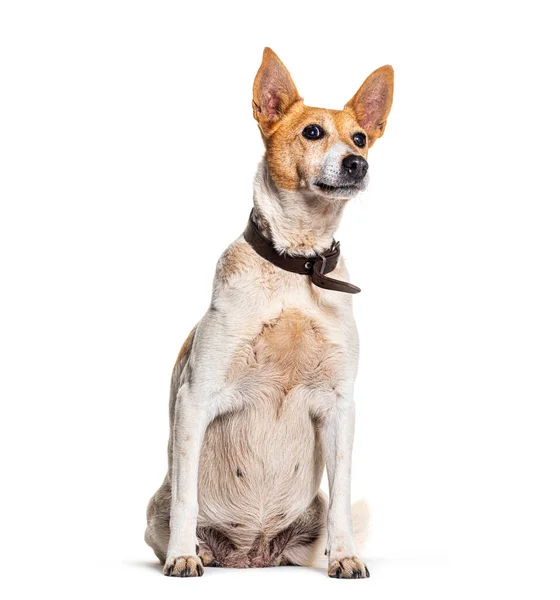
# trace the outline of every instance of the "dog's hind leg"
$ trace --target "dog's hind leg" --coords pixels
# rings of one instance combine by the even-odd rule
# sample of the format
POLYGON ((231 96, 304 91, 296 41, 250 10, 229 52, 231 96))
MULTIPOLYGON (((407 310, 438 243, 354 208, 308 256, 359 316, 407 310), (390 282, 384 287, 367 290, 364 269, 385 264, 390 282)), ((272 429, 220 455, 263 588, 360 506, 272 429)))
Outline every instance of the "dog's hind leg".
POLYGON ((291 565, 296 566, 311 566, 319 556, 323 554, 326 541, 326 526, 327 504, 324 494, 320 491, 305 512, 288 527, 280 532, 270 543, 270 552, 275 564, 279 566, 291 565))
POLYGON ((169 520, 171 500, 171 488, 167 475, 162 485, 150 500, 147 509, 147 526, 144 538, 146 542, 153 550, 159 560, 165 564, 166 555, 169 541, 169 520))
MULTIPOLYGON (((147 526, 144 538, 146 542, 152 549, 161 563, 165 563, 169 543, 170 533, 169 523, 170 519, 171 489, 169 478, 166 477, 161 487, 150 500, 147 509, 147 526)), ((199 544, 198 554, 204 566, 222 566, 216 556, 223 558, 222 554, 231 552, 233 546, 229 540, 210 528, 197 528, 197 536, 199 544)))
POLYGON ((221 567, 244 568, 250 566, 247 554, 239 550, 231 540, 224 533, 213 527, 197 527, 197 535, 200 545, 200 556, 203 562, 204 566, 221 567))

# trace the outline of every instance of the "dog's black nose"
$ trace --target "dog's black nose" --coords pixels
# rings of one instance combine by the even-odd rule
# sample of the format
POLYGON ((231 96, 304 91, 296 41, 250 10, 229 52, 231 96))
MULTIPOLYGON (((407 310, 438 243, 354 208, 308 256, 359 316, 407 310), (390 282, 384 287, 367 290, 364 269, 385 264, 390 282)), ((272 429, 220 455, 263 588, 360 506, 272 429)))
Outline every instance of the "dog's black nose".
POLYGON ((360 180, 364 178, 367 172, 368 168, 368 164, 366 160, 362 157, 358 155, 347 155, 342 161, 342 166, 353 179, 360 180))

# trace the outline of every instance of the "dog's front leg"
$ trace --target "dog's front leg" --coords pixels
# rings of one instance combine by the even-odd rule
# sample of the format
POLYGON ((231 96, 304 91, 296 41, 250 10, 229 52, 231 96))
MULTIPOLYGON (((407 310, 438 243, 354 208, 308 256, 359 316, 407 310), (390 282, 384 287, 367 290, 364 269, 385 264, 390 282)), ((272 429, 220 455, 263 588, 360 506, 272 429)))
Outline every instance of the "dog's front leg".
POLYGON ((369 577, 369 572, 364 562, 357 557, 354 539, 351 511, 351 459, 354 431, 355 412, 352 388, 347 388, 345 392, 337 395, 336 401, 331 409, 327 412, 322 433, 329 485, 329 506, 327 524, 327 551, 329 562, 328 573, 330 577, 343 578, 362 578, 369 577))
POLYGON ((172 491, 172 498, 170 514, 170 538, 164 571, 165 575, 184 577, 202 576, 204 570, 201 560, 197 555, 197 544, 196 531, 198 512, 197 487, 199 462, 202 445, 209 418, 209 408, 186 382, 179 389, 177 394, 173 430, 173 454, 171 487, 172 491))

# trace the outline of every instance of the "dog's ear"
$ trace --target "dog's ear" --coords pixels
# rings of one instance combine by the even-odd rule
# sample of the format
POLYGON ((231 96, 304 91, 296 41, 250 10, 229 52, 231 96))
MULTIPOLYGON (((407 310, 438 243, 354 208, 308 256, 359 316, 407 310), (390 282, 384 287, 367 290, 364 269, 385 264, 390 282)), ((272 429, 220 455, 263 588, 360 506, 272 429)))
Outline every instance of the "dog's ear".
POLYGON ((367 134, 370 147, 375 140, 383 135, 387 119, 391 108, 393 96, 394 70, 390 65, 386 65, 373 72, 364 82, 352 99, 345 105, 345 109, 351 112, 367 134))
POLYGON ((287 69, 275 53, 268 47, 264 49, 262 63, 256 76, 253 88, 253 114, 264 136, 268 135, 273 124, 277 122, 296 101, 301 100, 295 85, 287 69))

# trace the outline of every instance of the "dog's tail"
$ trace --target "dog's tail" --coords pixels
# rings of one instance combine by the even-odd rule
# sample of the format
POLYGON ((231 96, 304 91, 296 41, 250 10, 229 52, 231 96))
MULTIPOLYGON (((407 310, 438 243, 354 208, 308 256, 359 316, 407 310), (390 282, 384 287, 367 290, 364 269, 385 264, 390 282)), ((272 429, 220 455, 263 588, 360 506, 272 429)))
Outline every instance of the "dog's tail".
MULTIPOLYGON (((365 500, 361 500, 353 504, 352 509, 352 517, 355 543, 358 553, 362 553, 363 550, 369 537, 371 519, 369 506, 365 500)), ((327 558, 324 553, 326 545, 327 532, 325 523, 322 534, 314 544, 306 562, 306 566, 322 567, 326 566, 327 558)))

